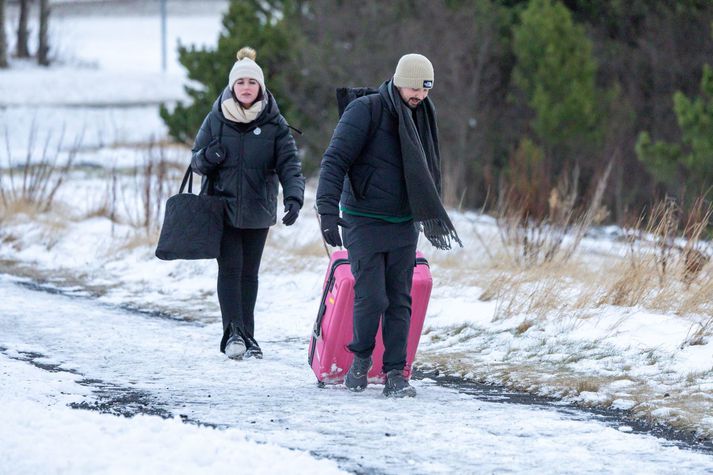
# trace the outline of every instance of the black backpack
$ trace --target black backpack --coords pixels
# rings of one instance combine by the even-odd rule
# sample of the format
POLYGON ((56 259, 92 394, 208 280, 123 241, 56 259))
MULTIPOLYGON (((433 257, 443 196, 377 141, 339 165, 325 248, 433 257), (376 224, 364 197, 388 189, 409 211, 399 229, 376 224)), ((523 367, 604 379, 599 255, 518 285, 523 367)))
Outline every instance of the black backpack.
MULTIPOLYGON (((350 102, 360 97, 369 96, 369 103, 371 111, 371 119, 367 139, 370 140, 378 128, 381 120, 382 108, 381 98, 377 89, 366 87, 351 88, 347 87, 336 88, 336 95, 339 117, 341 118, 345 109, 350 102)), ((363 199, 364 197, 353 185, 354 182, 351 175, 351 171, 347 171, 347 175, 353 195, 357 199, 363 199)))
POLYGON ((368 137, 370 139, 378 128, 381 119, 382 109, 381 99, 377 89, 366 87, 359 87, 355 88, 347 87, 336 88, 336 95, 338 110, 338 114, 340 118, 348 104, 359 97, 369 96, 369 102, 371 110, 371 120, 369 128, 368 137))

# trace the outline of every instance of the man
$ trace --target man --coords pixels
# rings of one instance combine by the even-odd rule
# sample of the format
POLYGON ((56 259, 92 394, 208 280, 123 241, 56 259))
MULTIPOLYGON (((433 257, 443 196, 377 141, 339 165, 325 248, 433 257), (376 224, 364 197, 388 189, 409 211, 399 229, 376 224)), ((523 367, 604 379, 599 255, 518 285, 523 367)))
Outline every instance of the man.
POLYGON ((348 251, 351 268, 355 278, 355 291, 353 339, 348 348, 355 356, 344 383, 352 392, 365 390, 380 319, 383 314, 383 341, 385 349, 382 368, 386 376, 384 395, 388 397, 414 397, 416 392, 403 375, 411 311, 410 293, 419 228, 434 246, 440 249, 450 249, 451 239, 461 244, 457 234, 440 201, 440 162, 435 111, 428 95, 434 83, 434 71, 431 62, 421 54, 407 54, 399 60, 393 78, 382 84, 377 93, 354 99, 345 109, 322 160, 317 195, 317 203, 324 240, 332 246, 342 246, 338 225, 343 227, 344 243, 348 251))

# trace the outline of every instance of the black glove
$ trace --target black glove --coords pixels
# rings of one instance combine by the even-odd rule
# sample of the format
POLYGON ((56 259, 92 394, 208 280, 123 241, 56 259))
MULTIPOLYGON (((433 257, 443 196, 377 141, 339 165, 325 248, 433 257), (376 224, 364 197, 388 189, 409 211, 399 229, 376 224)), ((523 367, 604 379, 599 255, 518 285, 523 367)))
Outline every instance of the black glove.
POLYGON ((298 217, 301 207, 300 203, 296 200, 292 198, 285 199, 285 205, 284 210, 286 213, 282 219, 282 223, 288 226, 292 225, 298 217))
POLYGON ((227 150, 225 146, 216 139, 213 139, 208 145, 205 149, 205 158, 208 163, 212 165, 217 166, 223 163, 227 157, 227 150))
POLYGON ((321 231, 324 239, 326 243, 333 247, 342 246, 342 242, 339 231, 338 226, 346 228, 350 227, 347 223, 337 215, 320 215, 321 231))

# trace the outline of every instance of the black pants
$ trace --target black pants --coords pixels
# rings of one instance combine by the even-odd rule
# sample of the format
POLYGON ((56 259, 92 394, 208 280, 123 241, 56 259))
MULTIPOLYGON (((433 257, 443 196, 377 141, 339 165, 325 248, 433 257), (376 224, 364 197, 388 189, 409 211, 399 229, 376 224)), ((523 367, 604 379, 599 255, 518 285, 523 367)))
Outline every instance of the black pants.
POLYGON ((226 227, 221 242, 221 252, 218 262, 219 269, 217 285, 217 289, 224 331, 220 347, 221 352, 224 352, 226 342, 229 335, 229 323, 235 322, 246 337, 253 338, 254 334, 254 311, 258 290, 258 274, 262 255, 269 229, 239 229, 231 227, 226 227))
POLYGON ((405 246, 380 252, 366 252, 358 246, 349 250, 351 268, 355 278, 354 331, 353 339, 347 348, 361 358, 370 356, 375 346, 375 338, 383 315, 382 333, 385 350, 383 358, 383 371, 387 372, 393 369, 403 369, 406 362, 406 353, 411 314, 411 289, 415 259, 416 241, 405 246))

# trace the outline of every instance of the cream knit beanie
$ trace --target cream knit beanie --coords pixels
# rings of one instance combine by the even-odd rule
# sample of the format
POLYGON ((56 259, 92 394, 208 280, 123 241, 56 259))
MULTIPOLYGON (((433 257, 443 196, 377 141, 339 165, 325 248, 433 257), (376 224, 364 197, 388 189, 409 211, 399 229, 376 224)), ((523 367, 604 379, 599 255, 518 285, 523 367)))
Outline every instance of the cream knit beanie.
POLYGON ((255 61, 256 53, 254 49, 246 46, 240 49, 237 53, 237 60, 234 64, 229 74, 229 81, 228 85, 232 89, 236 81, 241 78, 248 78, 256 80, 260 85, 262 91, 265 92, 265 84, 263 71, 255 61))
POLYGON ((397 65, 393 80, 395 86, 417 89, 429 89, 433 87, 434 79, 434 70, 432 64, 425 56, 418 54, 407 54, 401 57, 397 65))

